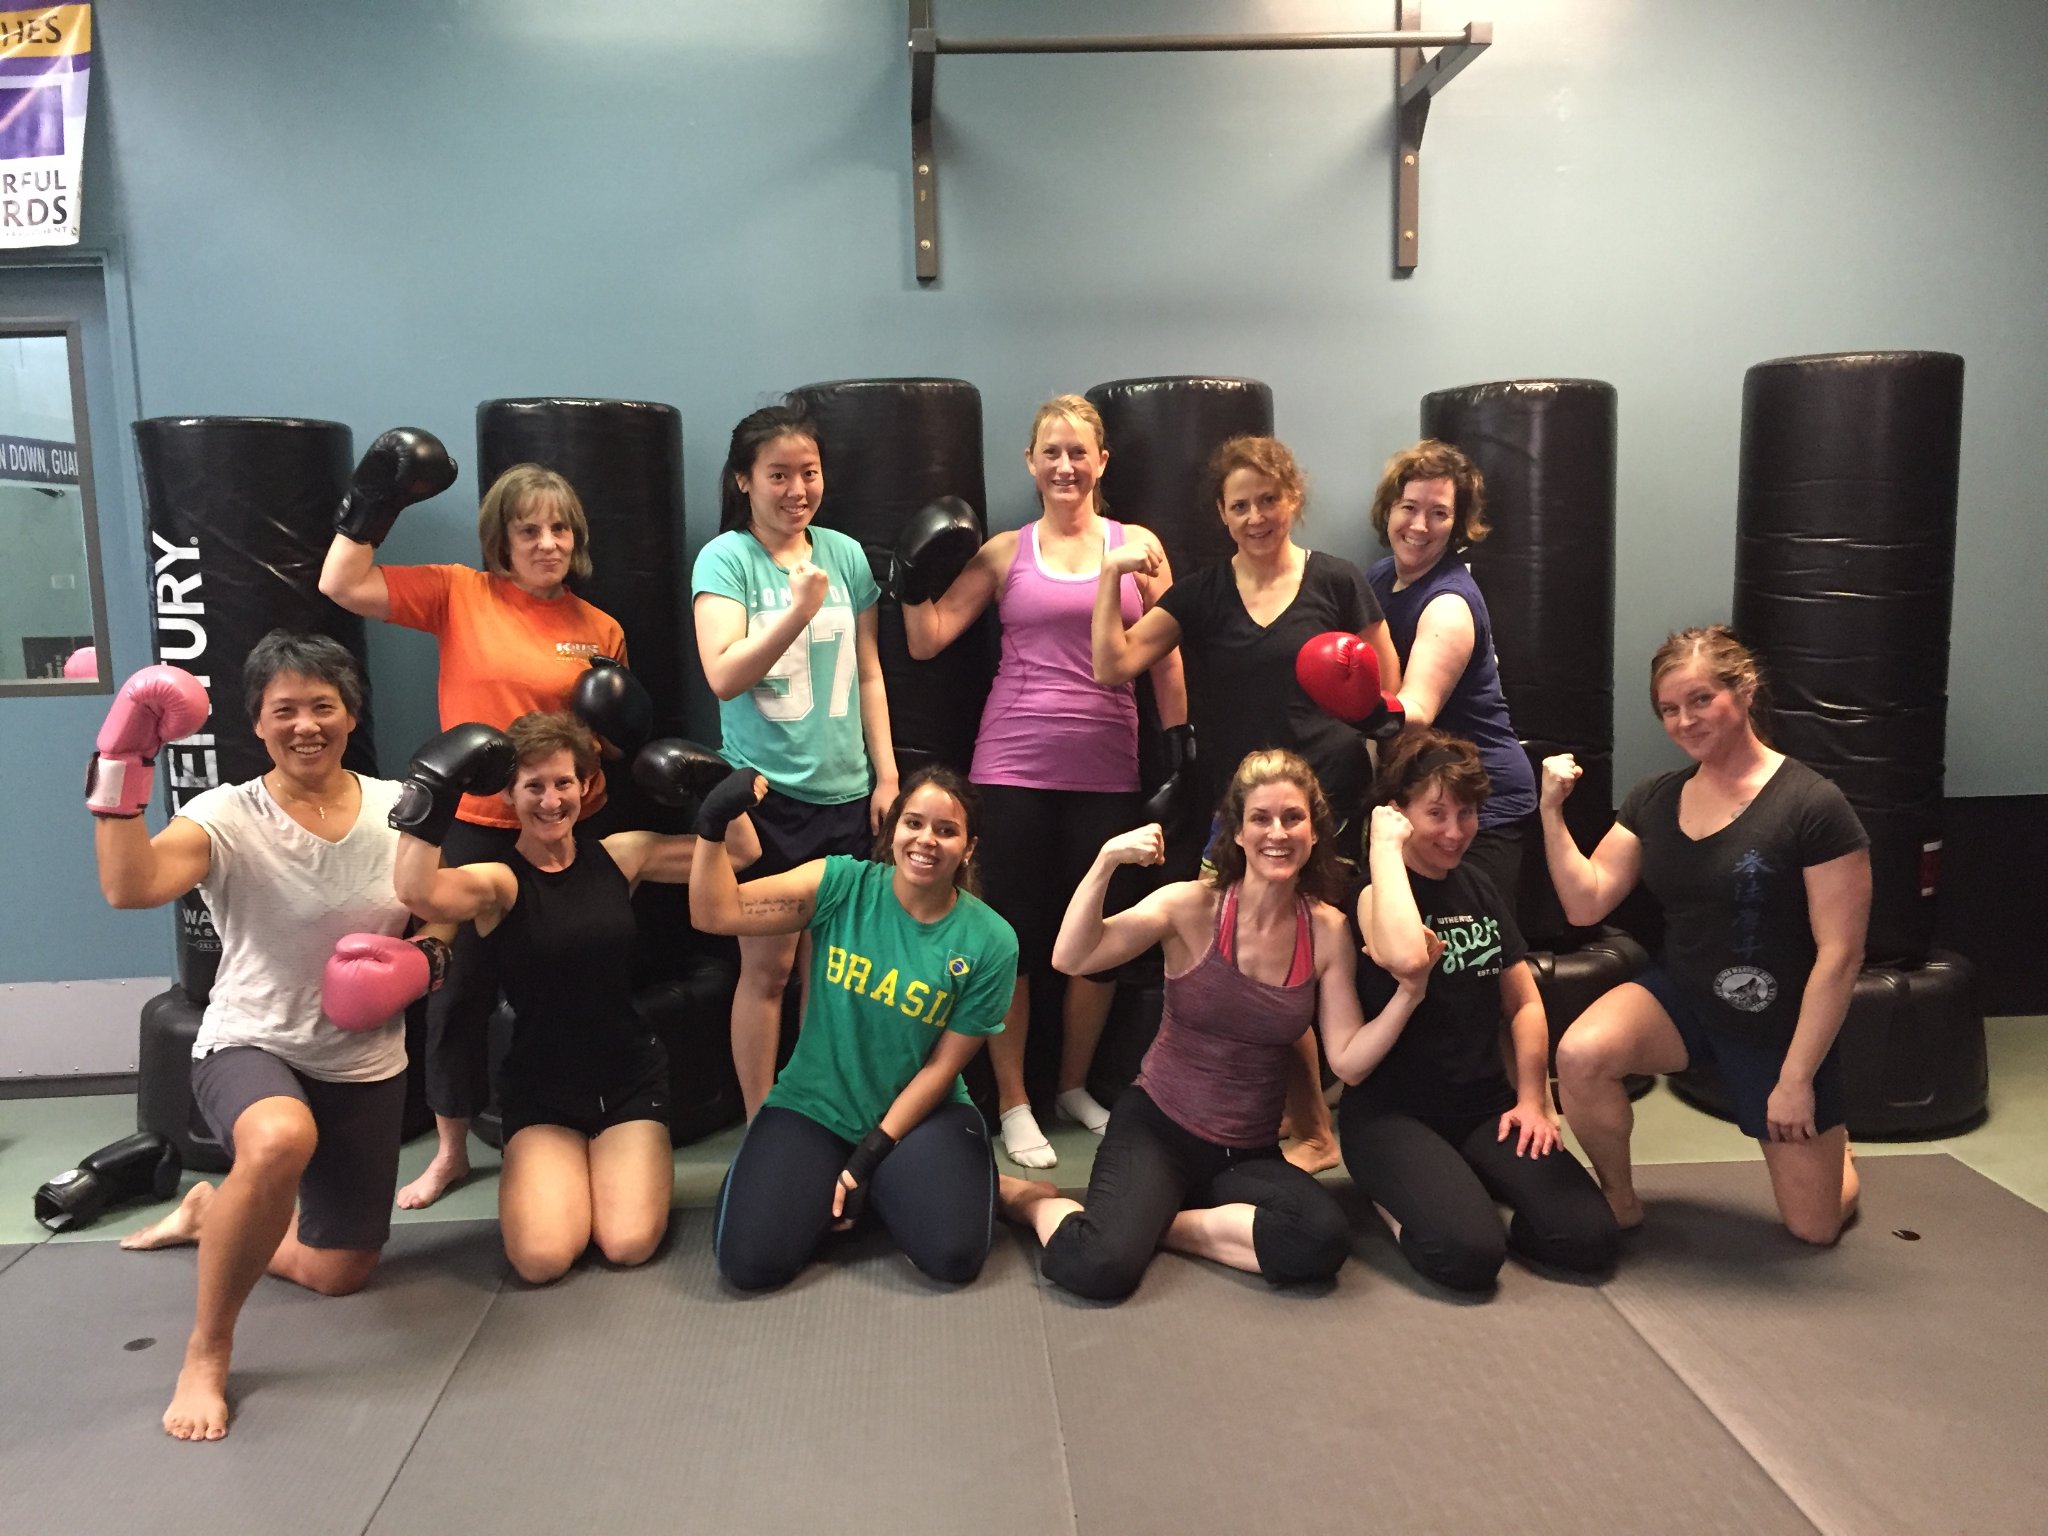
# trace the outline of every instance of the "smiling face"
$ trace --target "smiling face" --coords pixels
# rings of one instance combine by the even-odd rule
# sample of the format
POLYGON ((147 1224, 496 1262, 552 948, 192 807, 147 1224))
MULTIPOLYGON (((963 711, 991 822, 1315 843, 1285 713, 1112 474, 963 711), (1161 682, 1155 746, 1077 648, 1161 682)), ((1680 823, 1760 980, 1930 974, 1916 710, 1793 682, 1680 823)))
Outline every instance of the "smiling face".
POLYGON ((736 477, 740 491, 747 497, 753 529, 765 541, 776 545, 798 536, 815 517, 823 495, 822 460, 815 441, 800 435, 785 435, 771 440, 758 450, 751 472, 736 477))
POLYGON ((519 764, 512 782, 505 793, 520 824, 522 836, 551 844, 573 837, 585 786, 577 771, 573 754, 566 749, 559 749, 519 764))
POLYGON ((1308 797, 1299 785, 1283 779, 1253 787, 1246 795, 1242 817, 1235 841, 1245 855, 1247 874, 1254 873, 1277 882, 1289 881, 1301 873, 1317 841, 1308 797))
POLYGON ((1389 511, 1387 533, 1397 575, 1405 581, 1415 580, 1435 567, 1447 550, 1455 521, 1456 486, 1449 477, 1406 481, 1389 511))
POLYGON ((1670 738, 1695 761, 1704 762, 1727 744, 1744 738, 1749 732, 1750 697, 1748 689, 1736 689, 1719 680, 1702 660, 1696 657, 1669 668, 1658 681, 1654 695, 1658 716, 1670 738))
POLYGON ((569 517, 555 497, 534 494, 508 518, 506 526, 506 552, 513 582, 531 595, 547 597, 560 591, 570 572, 575 550, 575 532, 569 517))
POLYGON ((340 768, 342 755, 355 722, 334 684, 290 671, 277 673, 265 687, 254 728, 281 774, 299 786, 315 786, 340 768))
POLYGON ((1040 422, 1027 461, 1044 509, 1077 511, 1092 507, 1094 494, 1108 457, 1089 425, 1060 414, 1049 414, 1040 422))
POLYGON ((1220 509, 1224 525, 1241 553, 1255 559, 1268 557, 1288 543, 1294 521, 1301 508, 1300 496, 1289 492, 1278 480, 1254 468, 1234 469, 1221 484, 1220 509))
POLYGON ((891 836, 891 859, 900 877, 913 887, 947 889, 954 887, 957 873, 972 853, 976 841, 969 835, 967 811, 953 795, 936 784, 919 785, 904 801, 891 836))
POLYGON ((1404 855, 1409 867, 1430 878, 1442 879, 1459 865, 1478 831, 1479 806, 1450 794, 1440 780, 1429 782, 1399 807, 1415 829, 1404 846, 1404 855))

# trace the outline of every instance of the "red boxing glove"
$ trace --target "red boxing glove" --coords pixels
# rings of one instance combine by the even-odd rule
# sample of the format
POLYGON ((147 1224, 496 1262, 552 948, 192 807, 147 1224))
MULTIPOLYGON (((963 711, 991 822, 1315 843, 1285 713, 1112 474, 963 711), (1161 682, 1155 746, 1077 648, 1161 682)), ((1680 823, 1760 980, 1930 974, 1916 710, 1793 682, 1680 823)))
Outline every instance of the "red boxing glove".
POLYGON ((138 817, 148 803, 153 783, 155 758, 165 744, 190 735, 207 717, 210 707, 205 688, 195 676, 175 666, 156 664, 138 671, 121 686, 97 736, 97 751, 87 767, 86 805, 96 815, 120 818, 138 817))
POLYGON ((411 1002, 437 988, 446 972, 448 946, 437 938, 406 940, 386 935, 359 933, 342 936, 324 968, 321 1010, 340 1030, 357 1031, 379 1027, 403 1011, 411 1002))
POLYGON ((1338 631, 1319 634, 1306 641, 1296 656, 1295 673, 1302 690, 1319 706, 1339 719, 1355 724, 1366 721, 1380 711, 1383 703, 1378 659, 1373 647, 1356 634, 1338 631))

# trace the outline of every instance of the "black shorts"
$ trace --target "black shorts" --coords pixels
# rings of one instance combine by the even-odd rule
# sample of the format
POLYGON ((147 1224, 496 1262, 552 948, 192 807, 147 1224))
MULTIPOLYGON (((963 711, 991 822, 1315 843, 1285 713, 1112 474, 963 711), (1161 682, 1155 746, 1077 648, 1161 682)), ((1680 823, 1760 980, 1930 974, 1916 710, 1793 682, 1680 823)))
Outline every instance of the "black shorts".
POLYGON ((794 869, 809 861, 838 853, 866 859, 872 851, 874 837, 869 825, 869 802, 867 797, 837 805, 816 805, 790 797, 770 788, 763 800, 749 812, 763 850, 759 859, 737 876, 741 883, 794 869))
MULTIPOLYGON (((1783 1048, 1739 1039, 1713 1027, 1701 1003, 1662 967, 1652 965, 1633 980, 1647 991, 1669 1017, 1684 1043, 1690 1065, 1709 1063, 1717 1067, 1730 1095, 1740 1130, 1760 1141, 1768 1138, 1767 1102, 1779 1079, 1786 1055, 1783 1048)), ((1837 1042, 1827 1053, 1813 1078, 1815 1130, 1822 1133, 1846 1121, 1837 1042)))
POLYGON ((389 1238, 405 1097, 406 1072, 373 1082, 329 1082, 304 1075, 270 1052, 253 1046, 233 1046, 211 1052, 193 1062, 192 1085, 195 1101, 223 1146, 233 1155, 233 1127, 243 1112, 262 1098, 289 1097, 307 1105, 314 1119, 318 1144, 299 1181, 298 1239, 309 1248, 378 1251, 389 1238))
POLYGON ((666 1127, 670 1122, 670 1092, 667 1057, 657 1038, 649 1037, 646 1052, 634 1066, 600 1088, 569 1085, 557 1078, 530 1082, 509 1063, 499 1076, 498 1091, 504 1142, 507 1146, 518 1131, 533 1125, 557 1125, 591 1139, 619 1124, 637 1120, 655 1121, 666 1127))

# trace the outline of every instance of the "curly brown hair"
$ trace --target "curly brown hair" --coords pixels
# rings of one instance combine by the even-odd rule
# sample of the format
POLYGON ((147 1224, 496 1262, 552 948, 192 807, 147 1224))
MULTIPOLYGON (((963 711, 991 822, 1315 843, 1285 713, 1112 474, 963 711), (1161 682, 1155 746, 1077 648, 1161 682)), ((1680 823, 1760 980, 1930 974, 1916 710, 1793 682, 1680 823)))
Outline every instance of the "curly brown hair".
POLYGON ((1264 749, 1247 754, 1233 774, 1217 811, 1217 828, 1206 853, 1205 880, 1219 890, 1244 880, 1247 860, 1237 840, 1243 824, 1245 806, 1251 791, 1276 783, 1290 783, 1301 791, 1308 804, 1315 842, 1296 882, 1301 892, 1329 903, 1341 898, 1343 881, 1335 848, 1336 827, 1327 798, 1312 768, 1300 756, 1282 749, 1264 749))
POLYGON ((1308 490, 1307 480, 1291 450, 1274 437, 1240 434, 1229 439, 1217 448, 1208 465, 1208 474, 1213 496, 1219 508, 1222 504, 1224 485, 1230 475, 1240 470, 1250 470, 1276 482, 1284 494, 1295 502, 1297 517, 1305 513, 1308 490))
POLYGON ((1455 497, 1451 549, 1455 549, 1482 542, 1492 530, 1485 517, 1485 479, 1475 463, 1457 446, 1434 439, 1425 439, 1389 458, 1371 504, 1370 520, 1383 545, 1388 541, 1389 517, 1407 484, 1413 480, 1444 478, 1453 481, 1455 497))
POLYGON ((531 712, 514 720, 506 731, 514 746, 516 761, 522 768, 562 750, 570 753, 578 778, 585 780, 592 778, 599 766, 599 753, 593 733, 580 719, 566 712, 531 712))
POLYGON ((1460 803, 1480 807, 1490 796, 1492 787, 1474 743, 1432 727, 1402 732, 1386 755, 1376 782, 1376 801, 1404 806, 1440 786, 1448 797, 1460 803))

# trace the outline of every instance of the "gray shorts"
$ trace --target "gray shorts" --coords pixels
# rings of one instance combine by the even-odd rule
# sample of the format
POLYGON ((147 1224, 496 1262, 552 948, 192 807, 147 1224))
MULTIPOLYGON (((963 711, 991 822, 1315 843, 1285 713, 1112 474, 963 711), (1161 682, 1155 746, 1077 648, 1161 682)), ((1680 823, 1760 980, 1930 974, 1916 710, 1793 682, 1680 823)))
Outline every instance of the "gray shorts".
POLYGON ((313 1248, 376 1251, 388 1241, 399 1158, 405 1091, 405 1072, 374 1082, 328 1082, 303 1075, 276 1056, 257 1047, 237 1046, 214 1051, 193 1061, 193 1097, 221 1143, 233 1155, 233 1125, 252 1104, 269 1097, 289 1097, 306 1104, 316 1124, 317 1144, 299 1185, 299 1241, 313 1248))

